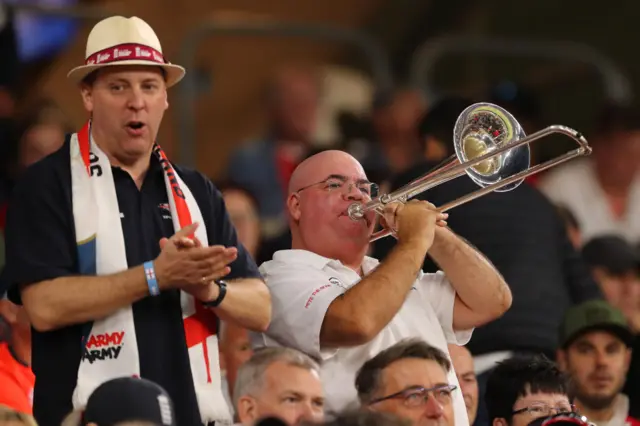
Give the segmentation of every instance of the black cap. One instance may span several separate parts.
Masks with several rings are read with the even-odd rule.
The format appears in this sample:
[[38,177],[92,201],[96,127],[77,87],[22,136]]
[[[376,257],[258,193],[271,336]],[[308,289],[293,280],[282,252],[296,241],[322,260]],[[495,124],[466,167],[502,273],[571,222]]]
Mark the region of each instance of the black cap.
[[640,258],[636,249],[632,245],[622,238],[618,236],[611,235],[593,238],[585,244],[582,250],[582,255],[587,264],[592,267],[601,267],[605,269],[610,273],[614,275],[621,275],[629,272],[638,270],[640,266]]
[[112,426],[118,423],[128,421],[143,421],[152,423],[159,426],[176,426],[176,420],[172,400],[163,388],[149,380],[129,377],[124,377],[108,381],[96,388],[89,398],[83,414],[83,424],[95,423],[99,426]]

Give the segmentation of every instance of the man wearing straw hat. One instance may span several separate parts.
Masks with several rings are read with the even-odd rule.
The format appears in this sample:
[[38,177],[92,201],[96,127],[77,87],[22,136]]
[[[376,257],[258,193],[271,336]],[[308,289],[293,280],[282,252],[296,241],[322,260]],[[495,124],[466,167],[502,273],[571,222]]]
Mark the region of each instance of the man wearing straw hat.
[[166,90],[184,77],[184,69],[167,61],[153,29],[139,18],[110,17],[98,23],[88,37],[85,64],[73,69],[68,77],[80,87],[82,102],[91,119],[79,132],[69,136],[61,149],[31,167],[17,186],[7,218],[7,265],[4,276],[11,284],[12,299],[23,302],[34,328],[32,366],[37,379],[34,398],[34,414],[41,425],[59,425],[66,412],[83,407],[92,391],[106,381],[119,377],[142,377],[155,382],[167,390],[175,404],[177,423],[186,426],[229,421],[229,411],[221,391],[216,332],[218,317],[256,331],[265,330],[270,320],[270,295],[252,259],[238,240],[218,190],[200,173],[173,166],[155,141],[164,112],[168,107]]

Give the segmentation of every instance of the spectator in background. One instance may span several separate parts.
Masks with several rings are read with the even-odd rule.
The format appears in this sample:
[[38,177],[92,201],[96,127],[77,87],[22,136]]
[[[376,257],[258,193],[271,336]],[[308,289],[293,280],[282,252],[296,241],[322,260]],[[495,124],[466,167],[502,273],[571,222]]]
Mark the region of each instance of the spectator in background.
[[[530,134],[540,130],[541,112],[541,108],[540,103],[533,89],[521,83],[508,80],[504,80],[497,83],[490,88],[488,96],[488,101],[497,105],[505,109],[511,113],[521,125],[526,134]],[[531,164],[536,164],[541,156],[538,152],[542,144],[530,144]],[[527,182],[533,185],[537,183],[540,178],[540,174],[535,174],[526,178]]]
[[[590,275],[588,269],[568,238],[565,226],[556,209],[545,196],[525,182],[510,192],[491,193],[451,210],[447,221],[450,228],[487,256],[505,278],[513,294],[513,306],[501,317],[477,329],[467,347],[472,352],[482,401],[488,375],[496,362],[507,359],[517,352],[545,353],[548,358],[554,357],[557,344],[557,332],[564,310],[576,303],[601,296],[599,288]],[[425,159],[429,151],[428,144],[440,144],[448,149],[445,158],[454,153],[450,134],[459,115],[473,101],[461,98],[448,98],[434,105],[420,123],[420,135],[425,144]],[[439,206],[479,189],[471,179],[464,175],[429,190],[415,197]],[[442,158],[434,158],[435,163],[427,160],[395,178],[391,190],[395,190],[432,170]],[[386,238],[374,243],[374,257],[385,258],[396,245],[394,238]],[[476,424],[481,425],[487,422],[485,406],[480,403]],[[434,272],[439,268],[430,258],[426,258],[423,267],[426,272]]]
[[[6,184],[8,189],[12,188],[14,181],[19,178],[26,168],[59,149],[63,144],[66,133],[70,131],[67,121],[59,107],[53,101],[42,99],[29,108],[17,121],[13,128],[8,131],[8,142],[13,146],[6,151],[7,158],[4,163],[6,176]],[[9,198],[8,193],[3,203],[0,199],[0,229],[4,229]]]
[[448,349],[453,368],[456,374],[465,403],[469,420],[469,424],[473,424],[476,417],[478,406],[478,385],[476,375],[474,369],[473,357],[466,347],[453,344],[449,344]]
[[277,417],[290,426],[294,426],[306,422],[321,422],[324,417],[324,393],[320,377],[320,367],[314,360],[302,353],[290,348],[266,348],[258,351],[239,369],[234,392],[234,407],[241,423],[245,426],[252,426],[261,419],[267,417]]
[[6,299],[1,299],[0,304],[0,404],[11,408],[22,413],[32,414],[33,391],[35,382],[35,377],[31,369],[31,333],[30,324],[25,311],[21,306],[15,305]]
[[162,387],[151,381],[141,378],[123,377],[109,380],[97,387],[91,394],[88,399],[85,407],[75,410],[68,414],[62,422],[62,426],[116,426],[121,425],[174,426],[178,425],[172,399]]
[[19,174],[26,168],[59,149],[64,142],[66,134],[72,131],[67,120],[60,108],[52,101],[47,99],[43,99],[36,103],[18,123],[19,138],[18,157]]
[[285,209],[286,192],[290,177],[298,163],[305,158],[313,143],[312,138],[315,133],[321,87],[320,77],[314,70],[300,67],[284,67],[278,71],[268,84],[265,97],[265,106],[270,127],[264,138],[241,147],[230,155],[227,172],[227,179],[246,188],[258,198],[262,234],[265,239],[277,238],[288,230]]
[[632,344],[634,336],[621,311],[616,309],[605,301],[589,301],[568,310],[560,330],[561,345],[557,355],[559,366],[569,374],[575,395],[575,403],[579,412],[598,426],[615,425],[640,426],[640,418],[630,417],[630,408],[635,407],[637,412],[640,400],[632,400],[621,392],[626,381],[640,381],[640,377],[632,377],[628,375],[632,352]]
[[582,254],[602,292],[609,303],[622,311],[634,333],[640,333],[640,257],[636,249],[621,237],[615,235],[597,237],[587,242],[583,248]]
[[603,234],[617,234],[635,244],[640,240],[640,153],[640,110],[628,107],[608,107],[603,112],[599,120],[596,136],[590,140],[594,151],[590,157],[577,160],[549,171],[541,178],[539,187],[550,199],[571,209],[580,222],[584,239],[587,240]]
[[[260,221],[258,213],[258,204],[256,198],[247,190],[241,186],[230,183],[222,183],[215,186],[221,191],[231,222],[237,230],[238,238],[251,256],[255,259],[260,245]],[[232,397],[238,369],[243,364],[250,358],[253,353],[248,330],[234,323],[221,320],[218,334],[219,340],[220,362],[223,381],[222,385],[229,407],[233,407]]]
[[372,411],[390,413],[411,421],[412,425],[454,426],[455,422],[453,401],[463,397],[456,385],[450,384],[447,376],[451,370],[451,364],[445,352],[418,339],[407,339],[398,342],[366,361],[358,371],[355,381],[359,400],[363,408]]
[[252,257],[256,258],[261,244],[260,223],[260,219],[258,209],[258,200],[249,190],[239,185],[227,182],[224,182],[216,186],[221,193],[230,219],[237,231],[239,240],[244,246],[248,252]]
[[537,419],[560,413],[574,412],[574,407],[570,402],[567,378],[552,361],[543,356],[519,356],[501,362],[493,369],[488,380],[485,398],[486,408],[488,412],[489,426],[525,426]]
[[[425,111],[425,103],[420,92],[416,90],[404,89],[390,94],[387,98],[379,99],[372,112],[372,123],[375,139],[371,156],[362,160],[366,171],[373,168],[375,174],[371,178],[379,182],[387,181],[390,176],[400,173],[413,166],[419,157],[420,143],[416,134],[415,129],[421,117]],[[373,161],[378,157],[377,166]]]

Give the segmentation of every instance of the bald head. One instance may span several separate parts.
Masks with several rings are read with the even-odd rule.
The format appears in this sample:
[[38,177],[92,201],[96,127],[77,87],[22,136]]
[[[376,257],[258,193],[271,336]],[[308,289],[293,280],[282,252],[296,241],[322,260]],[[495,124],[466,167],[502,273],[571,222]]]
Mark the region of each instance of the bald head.
[[[338,173],[350,175],[348,174],[358,173],[362,175],[361,177],[366,177],[363,169],[359,162],[352,156],[344,151],[334,150],[326,150],[309,157],[299,164],[293,173],[289,183],[288,194],[291,194],[303,187],[320,181],[329,177],[329,175]],[[339,169],[343,164],[348,169],[340,173]]]
[[362,188],[370,189],[366,175],[360,163],[352,156],[342,151],[334,150],[327,150],[314,155],[305,160],[296,168],[290,180],[287,202],[287,209],[292,239],[292,249],[307,250],[327,258],[340,260],[344,264],[359,267],[368,248],[370,236],[375,225],[375,211],[367,212],[362,220],[352,220],[348,215],[348,209],[353,203],[369,201],[371,194]]

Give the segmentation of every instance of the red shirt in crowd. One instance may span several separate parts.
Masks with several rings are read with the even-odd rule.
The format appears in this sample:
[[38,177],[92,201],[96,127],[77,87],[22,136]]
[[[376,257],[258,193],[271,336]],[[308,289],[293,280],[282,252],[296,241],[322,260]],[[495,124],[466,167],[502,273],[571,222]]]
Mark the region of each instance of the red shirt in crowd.
[[18,411],[32,415],[32,407],[33,391],[35,383],[35,377],[30,367],[23,364],[14,357],[7,342],[0,342],[0,384],[0,404],[10,407]]

